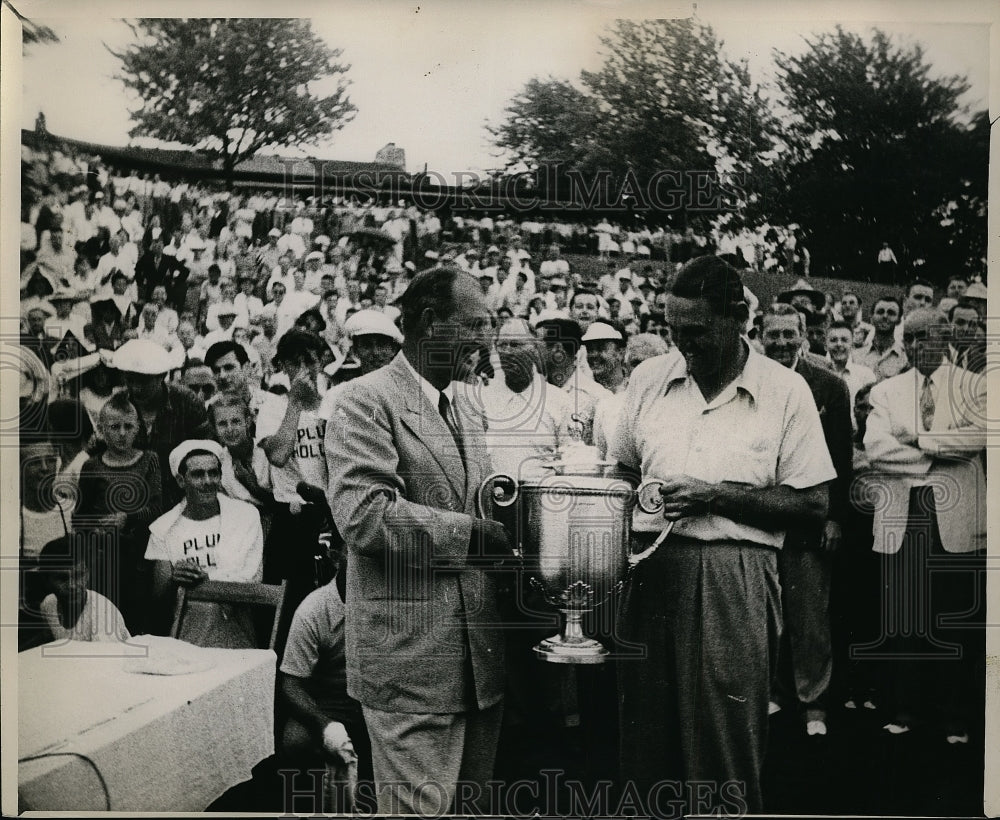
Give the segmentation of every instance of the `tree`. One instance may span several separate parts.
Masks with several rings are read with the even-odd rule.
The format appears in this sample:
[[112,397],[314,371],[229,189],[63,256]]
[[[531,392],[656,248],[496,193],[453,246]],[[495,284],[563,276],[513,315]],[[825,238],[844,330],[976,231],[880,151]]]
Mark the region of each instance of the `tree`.
[[[231,186],[234,166],[266,147],[297,146],[340,129],[353,118],[356,108],[348,98],[346,74],[351,66],[337,63],[342,51],[333,49],[313,33],[308,19],[140,19],[132,26],[139,42],[116,54],[123,66],[118,78],[141,99],[141,106],[131,114],[136,124],[130,134],[186,144],[222,161],[227,183]],[[333,85],[332,92],[323,97],[313,93],[314,85]]]
[[487,126],[496,145],[508,154],[508,167],[516,165],[534,169],[542,164],[562,163],[574,167],[585,167],[589,162],[594,148],[592,141],[599,124],[600,112],[594,99],[568,82],[550,77],[544,81],[533,77],[505,109],[506,120],[498,126]]
[[[783,196],[773,201],[775,219],[800,223],[811,236],[809,243],[815,266],[858,274],[871,272],[880,243],[888,241],[904,265],[921,258],[939,267],[965,264],[979,242],[985,247],[985,212],[980,223],[976,203],[985,200],[988,152],[982,124],[969,128],[967,111],[958,100],[970,88],[963,77],[932,78],[921,46],[900,47],[884,32],[874,29],[869,40],[839,28],[806,41],[806,52],[794,57],[776,51],[777,83],[789,112],[785,137],[790,150],[784,167]],[[961,229],[951,229],[948,219],[964,219]],[[952,233],[963,238],[955,244],[946,237]]]
[[511,163],[525,162],[531,167],[555,160],[586,174],[607,173],[618,186],[633,178],[641,188],[664,172],[708,172],[756,174],[769,160],[775,121],[759,91],[751,82],[746,66],[726,60],[713,30],[696,19],[617,21],[602,39],[604,61],[599,71],[580,73],[581,90],[566,82],[531,80],[507,108],[505,121],[491,129],[497,146],[509,152]]

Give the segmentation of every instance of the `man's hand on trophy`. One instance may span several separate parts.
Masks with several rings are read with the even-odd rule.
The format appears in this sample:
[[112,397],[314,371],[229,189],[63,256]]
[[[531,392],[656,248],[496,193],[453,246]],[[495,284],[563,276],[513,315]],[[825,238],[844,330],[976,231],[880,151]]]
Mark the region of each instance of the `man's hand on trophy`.
[[718,486],[687,475],[673,475],[661,479],[660,493],[663,499],[663,515],[665,519],[673,521],[685,517],[704,515],[708,514],[718,492]]
[[485,569],[502,569],[514,566],[519,566],[519,560],[515,555],[511,539],[504,525],[495,520],[475,518],[473,524],[469,554],[470,563],[478,564]]

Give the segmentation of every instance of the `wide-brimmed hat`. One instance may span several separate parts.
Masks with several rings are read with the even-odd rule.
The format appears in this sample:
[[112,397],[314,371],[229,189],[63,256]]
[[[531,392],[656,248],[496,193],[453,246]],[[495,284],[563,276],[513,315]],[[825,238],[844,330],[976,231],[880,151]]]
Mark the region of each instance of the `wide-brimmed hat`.
[[112,367],[118,370],[148,375],[164,375],[170,371],[174,365],[171,357],[164,347],[158,343],[147,339],[133,339],[126,342],[119,348],[115,352],[112,359]]
[[826,304],[826,298],[823,292],[818,290],[808,283],[804,278],[800,278],[791,289],[778,294],[777,301],[783,303],[791,303],[791,299],[796,296],[806,296],[810,301],[816,311],[822,311]]

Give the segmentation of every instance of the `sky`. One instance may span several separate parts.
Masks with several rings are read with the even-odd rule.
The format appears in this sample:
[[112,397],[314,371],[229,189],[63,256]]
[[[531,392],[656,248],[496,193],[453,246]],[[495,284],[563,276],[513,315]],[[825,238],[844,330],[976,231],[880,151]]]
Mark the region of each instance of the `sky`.
[[[966,74],[973,87],[963,101],[977,109],[986,107],[989,93],[990,43],[987,13],[996,15],[996,7],[983,2],[925,4],[921,2],[863,3],[786,2],[778,4],[703,2],[698,4],[623,2],[615,0],[458,3],[441,0],[378,3],[348,0],[336,3],[280,4],[281,14],[312,18],[315,32],[343,52],[340,60],[350,64],[350,97],[359,110],[353,122],[301,153],[328,159],[372,161],[376,150],[390,141],[404,148],[410,172],[427,167],[438,172],[481,171],[502,165],[484,125],[501,122],[505,107],[531,77],[577,79],[581,69],[597,69],[601,63],[600,35],[616,17],[675,17],[695,13],[714,28],[730,58],[747,58],[755,81],[773,80],[772,48],[793,54],[804,50],[804,37],[832,29],[837,22],[860,33],[877,24],[904,43],[921,42],[936,75]],[[13,0],[20,13],[49,25],[60,36],[60,43],[33,45],[23,61],[22,127],[32,128],[39,110],[44,112],[50,133],[108,144],[157,144],[149,140],[129,140],[128,101],[121,83],[113,79],[119,61],[106,49],[124,47],[133,35],[118,18],[136,15],[135,3],[67,4],[50,0]],[[235,16],[274,15],[276,5],[245,2],[235,5],[177,0],[162,8],[162,14]],[[143,13],[155,17],[157,3],[143,2]]]

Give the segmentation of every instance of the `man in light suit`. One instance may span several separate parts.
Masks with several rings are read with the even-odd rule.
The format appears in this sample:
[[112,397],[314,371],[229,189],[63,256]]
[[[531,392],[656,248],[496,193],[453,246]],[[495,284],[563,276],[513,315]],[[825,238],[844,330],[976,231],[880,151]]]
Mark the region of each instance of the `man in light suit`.
[[329,468],[328,501],[348,550],[346,632],[348,693],[361,703],[371,738],[379,814],[464,812],[492,774],[503,706],[504,660],[493,568],[511,554],[509,537],[500,523],[475,517],[475,497],[481,481],[490,473],[481,416],[473,409],[464,385],[454,380],[468,357],[486,344],[491,322],[477,280],[454,267],[437,267],[416,275],[400,299],[405,339],[401,352],[386,366],[346,384],[333,406],[324,441]]
[[873,387],[870,398],[872,408],[864,438],[865,450],[877,472],[873,550],[886,555],[883,621],[892,632],[881,637],[883,648],[895,655],[891,660],[896,716],[884,728],[892,734],[906,733],[932,710],[917,698],[922,689],[944,713],[940,716],[948,743],[968,743],[968,717],[976,713],[985,652],[982,616],[986,522],[985,477],[979,456],[986,443],[986,380],[947,361],[949,330],[947,318],[935,310],[916,309],[906,317],[902,339],[912,368]]

